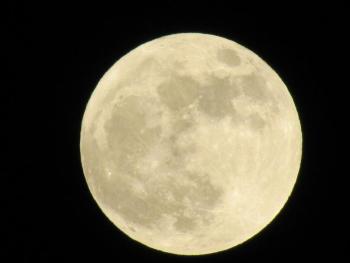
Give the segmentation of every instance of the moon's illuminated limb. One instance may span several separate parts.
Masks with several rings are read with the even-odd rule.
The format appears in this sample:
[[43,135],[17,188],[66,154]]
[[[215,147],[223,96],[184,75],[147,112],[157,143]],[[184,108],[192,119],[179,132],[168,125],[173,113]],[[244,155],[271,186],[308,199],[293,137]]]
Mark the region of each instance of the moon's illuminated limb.
[[106,216],[120,229],[132,238],[150,247],[171,253],[191,255],[211,253],[230,248],[247,240],[269,224],[286,202],[296,181],[301,158],[302,136],[297,112],[292,99],[285,85],[274,71],[254,53],[234,42],[217,36],[193,33],[166,36],[141,45],[120,59],[101,79],[90,99],[83,118],[80,143],[83,168],[90,191]]

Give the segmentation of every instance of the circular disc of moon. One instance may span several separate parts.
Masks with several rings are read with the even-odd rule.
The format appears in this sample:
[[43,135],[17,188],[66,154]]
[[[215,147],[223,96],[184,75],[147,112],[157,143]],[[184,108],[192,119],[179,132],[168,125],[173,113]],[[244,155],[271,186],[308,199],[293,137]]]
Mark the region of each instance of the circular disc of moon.
[[287,88],[281,79],[264,61],[251,51],[233,41],[213,35],[196,33],[183,33],[162,37],[141,45],[127,54],[114,64],[101,79],[88,102],[82,123],[80,146],[83,169],[89,189],[104,214],[122,231],[131,238],[147,246],[166,252],[185,255],[196,255],[212,253],[228,249],[248,240],[270,223],[283,207],[291,193],[297,177],[301,160],[302,142],[301,126],[296,108]]

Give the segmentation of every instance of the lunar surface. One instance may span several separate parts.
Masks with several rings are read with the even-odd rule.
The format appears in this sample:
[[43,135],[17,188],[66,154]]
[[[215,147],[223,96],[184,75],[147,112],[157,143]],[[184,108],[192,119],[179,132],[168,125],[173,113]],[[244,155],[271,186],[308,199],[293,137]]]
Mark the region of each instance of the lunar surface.
[[146,43],[136,48],[116,62],[100,80],[89,101],[82,122],[80,147],[83,169],[89,189],[104,214],[122,231],[131,238],[147,246],[166,252],[185,255],[195,255],[213,253],[233,247],[249,239],[270,223],[283,207],[291,193],[296,181],[301,159],[302,137],[299,119],[293,100],[282,80],[265,62],[251,51],[233,41],[213,35],[194,33],[186,33],[165,36]]

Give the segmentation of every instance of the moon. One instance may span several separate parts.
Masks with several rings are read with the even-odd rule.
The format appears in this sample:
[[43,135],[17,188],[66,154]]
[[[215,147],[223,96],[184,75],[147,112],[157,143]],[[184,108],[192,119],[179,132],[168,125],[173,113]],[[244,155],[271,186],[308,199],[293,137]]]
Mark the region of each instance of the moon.
[[80,147],[82,166],[89,190],[102,211],[115,226],[131,238],[149,247],[169,253],[185,255],[199,255],[217,252],[231,248],[248,240],[268,225],[284,206],[290,195],[296,182],[302,155],[302,136],[299,118],[294,102],[287,88],[275,71],[253,52],[235,42],[219,36],[199,33],[181,33],[161,37],[140,45],[117,61],[104,75],[91,95],[82,120]]

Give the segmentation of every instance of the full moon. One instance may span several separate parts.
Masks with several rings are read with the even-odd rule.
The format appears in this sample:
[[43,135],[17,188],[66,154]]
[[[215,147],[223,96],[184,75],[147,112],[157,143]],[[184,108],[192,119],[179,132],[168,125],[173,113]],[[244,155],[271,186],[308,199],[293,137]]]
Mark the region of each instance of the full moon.
[[131,238],[149,247],[169,253],[188,255],[208,254],[231,248],[253,237],[271,222],[283,207],[292,192],[299,170],[302,148],[302,134],[298,114],[292,98],[287,88],[275,71],[253,52],[233,41],[217,36],[198,33],[183,33],[165,36],[140,45],[117,61],[100,80],[89,100],[82,120],[80,148],[83,169],[90,192],[103,212],[115,226]]

